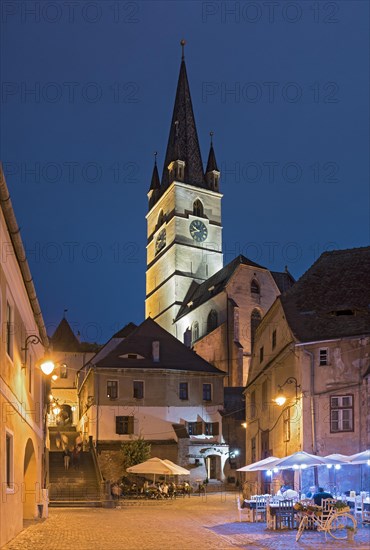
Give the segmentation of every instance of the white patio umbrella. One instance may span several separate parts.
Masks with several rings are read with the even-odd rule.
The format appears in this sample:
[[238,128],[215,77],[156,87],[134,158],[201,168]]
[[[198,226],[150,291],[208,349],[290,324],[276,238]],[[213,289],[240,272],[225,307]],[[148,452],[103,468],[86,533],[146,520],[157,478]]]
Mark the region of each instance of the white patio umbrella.
[[337,453],[334,453],[323,457],[327,463],[328,464],[347,464],[351,461],[349,456]]
[[247,472],[252,471],[269,470],[273,468],[274,467],[274,463],[280,461],[280,459],[276,457],[272,456],[267,458],[266,458],[245,466],[241,468],[237,469],[237,471],[242,471]]
[[350,462],[350,464],[355,464],[353,465],[360,464],[368,464],[370,467],[370,450],[366,450],[355,454],[348,457]]
[[308,467],[315,466],[326,465],[325,458],[310,454],[303,451],[299,451],[278,461],[274,466],[275,468],[282,469],[288,469],[292,468],[299,471],[299,493],[301,492],[302,480],[302,470]]
[[164,462],[176,470],[176,474],[174,471],[174,475],[190,475],[190,471],[186,469],[179,465],[178,465],[167,459],[163,459],[163,463]]
[[[171,465],[170,461],[166,462],[164,460],[154,457],[144,462],[128,468],[126,471],[130,473],[143,474],[154,474],[154,482],[155,480],[155,475],[180,475],[179,470],[180,467],[173,463]],[[186,470],[187,474],[191,473]],[[181,474],[185,474],[185,472],[181,472]]]

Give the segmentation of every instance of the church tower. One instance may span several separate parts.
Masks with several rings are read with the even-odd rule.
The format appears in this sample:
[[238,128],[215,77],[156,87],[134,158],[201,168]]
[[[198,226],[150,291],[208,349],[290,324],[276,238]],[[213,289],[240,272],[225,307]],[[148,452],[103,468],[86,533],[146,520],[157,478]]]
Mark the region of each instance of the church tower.
[[182,49],[182,57],[174,107],[162,176],[160,181],[156,159],[148,195],[149,209],[147,216],[147,259],[146,282],[146,318],[151,317],[169,332],[178,337],[173,321],[193,282],[202,283],[223,267],[222,245],[221,200],[222,196],[219,190],[220,173],[218,169],[211,136],[211,145],[206,169],[204,173],[191,99],[184,56],[185,41],[181,41]]

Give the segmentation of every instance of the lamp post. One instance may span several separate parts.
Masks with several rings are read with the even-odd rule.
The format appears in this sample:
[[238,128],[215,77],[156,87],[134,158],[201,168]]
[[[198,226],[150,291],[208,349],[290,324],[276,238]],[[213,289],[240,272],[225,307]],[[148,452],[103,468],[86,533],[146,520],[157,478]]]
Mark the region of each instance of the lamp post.
[[[22,369],[25,369],[27,365],[27,361],[28,355],[29,344],[35,345],[39,343],[44,346],[40,337],[36,335],[30,335],[26,337],[24,346],[21,350],[25,352],[25,360],[23,366],[22,364]],[[42,361],[40,364],[40,368],[45,375],[50,375],[53,371],[55,367],[54,363],[46,357]]]
[[286,381],[281,385],[278,385],[278,390],[279,392],[277,396],[274,400],[279,406],[283,406],[285,403],[287,398],[286,397],[283,392],[283,388],[288,384],[295,384],[295,396],[296,404],[299,400],[298,395],[298,389],[302,388],[301,387],[298,383],[297,379],[294,377],[288,377]]

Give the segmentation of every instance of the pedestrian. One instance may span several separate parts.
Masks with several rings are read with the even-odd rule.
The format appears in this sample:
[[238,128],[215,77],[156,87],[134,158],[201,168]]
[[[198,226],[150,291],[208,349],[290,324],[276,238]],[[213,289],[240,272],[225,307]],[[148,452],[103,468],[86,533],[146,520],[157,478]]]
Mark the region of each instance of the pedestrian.
[[64,462],[64,467],[67,472],[69,470],[70,460],[70,452],[68,448],[69,447],[66,447],[63,452]]
[[319,487],[317,492],[312,497],[314,502],[317,506],[321,506],[322,504],[322,500],[324,499],[333,498],[332,494],[328,492],[325,491],[323,487]]
[[79,469],[80,463],[80,450],[78,445],[76,445],[73,449],[72,457],[73,465],[75,469]]

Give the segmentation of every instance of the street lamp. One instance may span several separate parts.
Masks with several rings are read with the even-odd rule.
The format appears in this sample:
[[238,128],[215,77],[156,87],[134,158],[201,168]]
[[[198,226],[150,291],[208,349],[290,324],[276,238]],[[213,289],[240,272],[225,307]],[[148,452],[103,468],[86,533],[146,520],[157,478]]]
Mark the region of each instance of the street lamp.
[[[29,344],[35,345],[39,343],[43,345],[42,341],[39,336],[35,335],[30,335],[26,337],[24,346],[21,350],[25,352],[25,360],[23,366],[22,364],[22,369],[25,369],[27,366],[27,360],[28,354]],[[55,367],[54,363],[48,358],[44,358],[41,363],[40,367],[42,371],[45,375],[50,375],[53,371]]]
[[285,404],[287,398],[286,397],[283,392],[283,389],[286,384],[295,384],[295,392],[296,404],[298,401],[298,389],[302,388],[301,387],[298,383],[297,379],[294,377],[288,377],[286,381],[281,385],[278,385],[278,388],[279,392],[277,396],[274,400],[277,404],[277,405],[282,406]]

